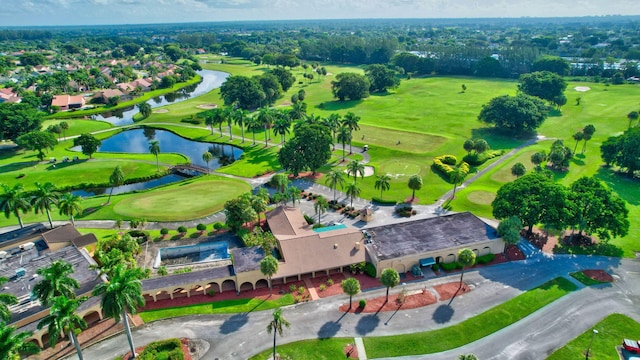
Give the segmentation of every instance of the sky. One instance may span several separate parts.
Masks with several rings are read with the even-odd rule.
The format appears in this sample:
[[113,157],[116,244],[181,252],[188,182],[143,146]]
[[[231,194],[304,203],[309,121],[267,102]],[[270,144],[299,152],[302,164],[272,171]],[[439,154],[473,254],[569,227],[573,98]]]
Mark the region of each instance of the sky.
[[0,27],[9,26],[90,25],[161,23],[251,20],[332,19],[367,18],[473,18],[496,17],[545,17],[623,15],[639,15],[640,9],[636,0],[428,0],[1,0],[0,5]]

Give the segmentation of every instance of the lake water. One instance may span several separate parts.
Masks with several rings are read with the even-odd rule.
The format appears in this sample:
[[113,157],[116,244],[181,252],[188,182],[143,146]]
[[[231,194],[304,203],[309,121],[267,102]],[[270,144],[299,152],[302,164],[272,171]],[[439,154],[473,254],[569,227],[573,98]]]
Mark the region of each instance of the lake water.
[[[137,183],[124,185],[113,188],[113,195],[117,194],[130,192],[138,190],[143,190],[180,181],[186,179],[187,177],[176,174],[170,174],[159,178]],[[72,194],[84,197],[88,197],[105,194],[109,194],[111,187],[105,187],[103,188],[91,188],[71,191]]]
[[[179,102],[187,99],[205,94],[216,88],[220,87],[229,75],[228,73],[210,70],[202,70],[197,72],[202,78],[201,82],[172,93],[150,99],[146,102],[153,108]],[[133,124],[133,117],[138,111],[137,106],[133,106],[93,116],[92,119],[106,121],[116,126]]]

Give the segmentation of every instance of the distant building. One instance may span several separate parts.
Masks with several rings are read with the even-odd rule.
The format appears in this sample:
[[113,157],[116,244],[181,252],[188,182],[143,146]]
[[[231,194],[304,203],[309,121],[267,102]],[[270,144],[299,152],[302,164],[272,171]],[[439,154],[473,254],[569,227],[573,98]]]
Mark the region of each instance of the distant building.
[[62,110],[80,109],[85,105],[86,101],[82,95],[68,95],[65,94],[61,95],[54,95],[51,106],[55,106]]

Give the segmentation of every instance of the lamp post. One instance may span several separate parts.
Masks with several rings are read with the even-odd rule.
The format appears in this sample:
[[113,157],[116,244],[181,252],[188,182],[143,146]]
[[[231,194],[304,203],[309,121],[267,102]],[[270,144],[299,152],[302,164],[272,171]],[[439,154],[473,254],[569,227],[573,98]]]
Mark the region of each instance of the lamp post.
[[588,360],[589,358],[590,349],[592,345],[596,334],[598,334],[598,331],[595,329],[593,329],[592,332],[592,337],[586,352],[585,360]]

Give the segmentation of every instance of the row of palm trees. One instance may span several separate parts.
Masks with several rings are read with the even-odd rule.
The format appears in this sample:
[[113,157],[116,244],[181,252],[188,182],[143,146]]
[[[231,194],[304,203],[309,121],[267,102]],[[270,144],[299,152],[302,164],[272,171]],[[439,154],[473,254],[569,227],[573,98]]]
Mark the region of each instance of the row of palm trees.
[[18,220],[21,229],[24,226],[21,214],[26,214],[33,209],[36,214],[41,213],[46,213],[51,228],[53,228],[51,212],[54,207],[58,208],[60,215],[64,215],[69,216],[72,223],[74,223],[74,216],[79,214],[83,210],[80,204],[81,197],[68,192],[64,193],[59,192],[54,184],[47,182],[43,184],[36,182],[35,184],[36,190],[32,192],[26,192],[21,184],[15,184],[12,186],[5,184],[1,184],[3,192],[0,195],[0,211],[4,212],[6,217],[15,216]]

